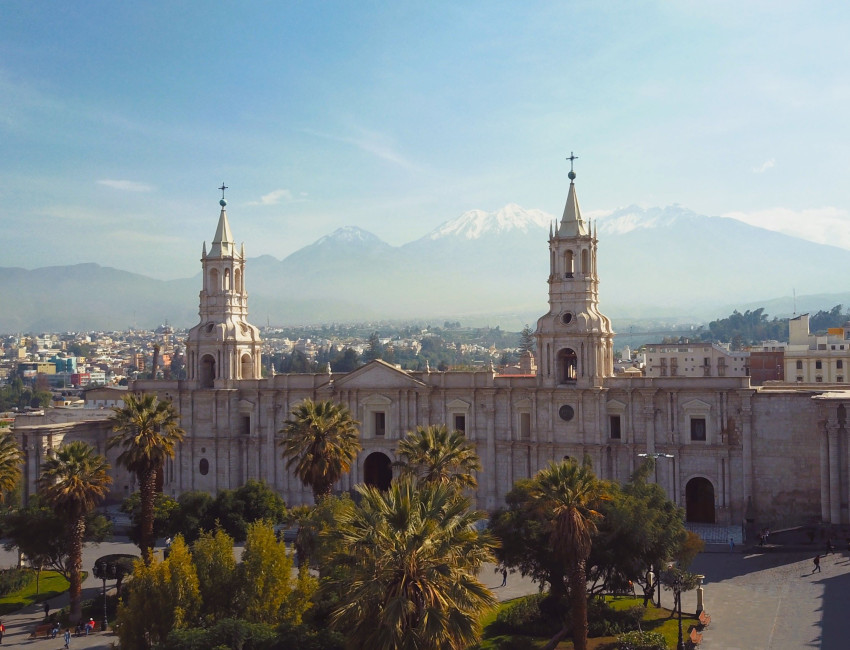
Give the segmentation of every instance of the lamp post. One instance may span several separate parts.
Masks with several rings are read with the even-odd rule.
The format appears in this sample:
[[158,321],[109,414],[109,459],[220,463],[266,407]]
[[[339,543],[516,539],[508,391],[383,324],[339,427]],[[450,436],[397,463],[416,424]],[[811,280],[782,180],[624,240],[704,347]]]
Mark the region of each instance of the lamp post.
[[678,639],[677,650],[685,650],[685,646],[683,641],[682,622],[682,601],[681,597],[682,589],[682,580],[681,576],[677,576],[674,582],[673,586],[677,601],[678,617]]
[[[653,459],[654,469],[654,481],[657,486],[658,484],[658,465],[657,460],[661,458],[674,458],[675,455],[661,452],[648,452],[644,453],[638,453],[638,456],[642,458],[649,458]],[[660,595],[661,597],[661,586],[659,582],[656,588],[656,594],[657,606],[661,607]],[[655,582],[658,583],[659,579],[660,571],[656,566],[655,577]]]

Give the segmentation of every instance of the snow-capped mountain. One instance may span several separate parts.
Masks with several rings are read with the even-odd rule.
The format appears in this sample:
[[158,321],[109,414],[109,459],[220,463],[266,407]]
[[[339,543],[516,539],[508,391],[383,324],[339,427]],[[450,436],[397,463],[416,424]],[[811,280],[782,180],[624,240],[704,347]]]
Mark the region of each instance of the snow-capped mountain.
[[481,210],[471,210],[454,219],[446,221],[429,234],[425,238],[432,240],[448,237],[458,237],[466,239],[477,239],[489,235],[500,235],[515,231],[526,233],[548,228],[553,218],[543,211],[534,209],[528,211],[515,203],[511,203],[494,212],[488,212]]
[[363,244],[370,245],[378,244],[388,246],[384,241],[372,233],[355,226],[346,226],[337,229],[329,235],[323,236],[311,245],[317,247],[324,246],[330,244],[357,245]]

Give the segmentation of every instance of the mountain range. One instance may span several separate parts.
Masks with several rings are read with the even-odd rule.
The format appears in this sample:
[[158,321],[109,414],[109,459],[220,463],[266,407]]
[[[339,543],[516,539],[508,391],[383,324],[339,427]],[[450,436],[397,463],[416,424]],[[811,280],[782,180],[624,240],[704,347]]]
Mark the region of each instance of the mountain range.
[[[458,318],[467,323],[490,323],[518,329],[547,311],[548,233],[555,216],[511,204],[495,212],[473,210],[446,222],[419,239],[396,247],[357,227],[341,228],[280,260],[268,255],[247,259],[246,278],[252,323],[280,325],[325,322]],[[698,322],[728,314],[733,310],[765,305],[772,316],[850,303],[850,289],[839,270],[850,267],[850,251],[796,238],[727,218],[704,216],[675,205],[662,208],[626,207],[596,219],[601,310],[616,321],[669,318]],[[0,332],[124,329],[128,327],[153,327],[166,321],[179,327],[196,323],[200,276],[167,282],[95,264],[27,269],[0,267]],[[800,293],[795,306],[791,296]]]

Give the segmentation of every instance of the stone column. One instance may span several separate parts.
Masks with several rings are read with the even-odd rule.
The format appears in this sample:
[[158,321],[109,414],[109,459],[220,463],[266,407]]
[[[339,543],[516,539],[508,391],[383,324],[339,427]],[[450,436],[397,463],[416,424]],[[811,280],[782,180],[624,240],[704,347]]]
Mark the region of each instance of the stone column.
[[830,480],[829,491],[830,489],[830,523],[836,524],[840,524],[840,454],[837,424],[831,422],[827,424],[828,433]]
[[825,522],[829,521],[830,515],[830,498],[829,451],[828,435],[825,427],[819,434],[820,440],[820,482],[821,504],[821,520]]
[[483,407],[484,415],[486,422],[486,460],[484,465],[486,474],[486,500],[487,508],[491,510],[496,508],[496,500],[497,494],[496,477],[498,472],[496,464],[495,414],[489,404]]

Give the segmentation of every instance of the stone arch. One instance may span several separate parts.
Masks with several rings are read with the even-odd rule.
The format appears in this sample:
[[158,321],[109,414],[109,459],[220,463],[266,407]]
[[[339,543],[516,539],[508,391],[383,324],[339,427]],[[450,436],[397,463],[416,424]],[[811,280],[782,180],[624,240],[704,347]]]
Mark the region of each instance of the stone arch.
[[573,383],[577,380],[578,372],[578,358],[576,352],[570,348],[563,348],[558,352],[556,365],[558,374],[558,382],[564,384]]
[[712,483],[709,479],[699,476],[693,478],[688,481],[685,488],[686,506],[686,521],[693,523],[707,523],[712,524],[716,522],[715,511],[715,491]]
[[224,290],[230,290],[231,286],[231,276],[230,269],[226,268],[224,271],[223,281],[224,279],[223,286]]
[[568,250],[564,252],[565,272],[565,277],[569,278],[573,277],[574,271],[574,254],[572,250]]
[[208,354],[202,357],[200,361],[200,384],[202,388],[213,388],[216,375],[216,364],[215,359],[212,355]]
[[363,471],[364,483],[384,491],[388,489],[391,483],[393,477],[391,460],[387,455],[381,452],[373,452],[366,457],[363,467]]
[[212,268],[209,273],[209,291],[216,294],[219,290],[219,274],[217,268]]
[[582,274],[586,275],[590,273],[589,262],[589,252],[586,248],[581,251],[581,270]]
[[241,379],[253,379],[253,361],[251,355],[245,352],[241,357]]
[[240,269],[236,269],[234,273],[234,277],[235,291],[242,293],[242,274]]

